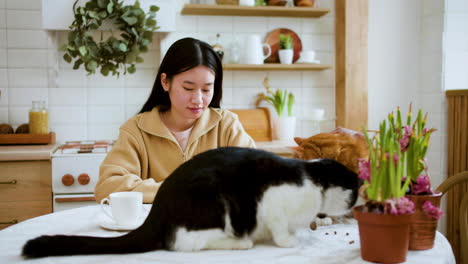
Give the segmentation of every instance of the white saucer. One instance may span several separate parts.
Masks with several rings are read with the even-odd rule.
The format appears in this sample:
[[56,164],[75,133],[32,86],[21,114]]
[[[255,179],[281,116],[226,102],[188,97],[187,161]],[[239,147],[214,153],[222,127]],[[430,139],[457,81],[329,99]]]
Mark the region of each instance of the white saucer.
[[300,58],[297,62],[296,60],[296,63],[303,64],[319,64],[320,62],[320,60],[306,61],[301,61]]
[[115,221],[108,219],[103,220],[99,222],[100,227],[107,230],[120,231],[129,231],[133,230],[137,228],[143,223],[144,219],[145,218],[141,219],[135,224],[131,225],[120,225],[115,222]]

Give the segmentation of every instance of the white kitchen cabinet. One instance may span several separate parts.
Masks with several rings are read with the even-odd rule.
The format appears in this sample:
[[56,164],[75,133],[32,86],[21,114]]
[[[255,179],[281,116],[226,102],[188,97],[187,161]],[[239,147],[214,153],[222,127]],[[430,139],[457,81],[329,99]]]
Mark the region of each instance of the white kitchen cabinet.
[[[74,19],[73,12],[73,5],[76,0],[42,0],[42,28],[49,30],[68,30]],[[172,0],[139,0],[141,6],[143,10],[148,11],[150,5],[157,5],[160,9],[156,14],[157,26],[161,27],[156,32],[168,32],[175,31],[175,27],[176,1]],[[124,0],[124,4],[129,5],[134,4],[135,0]],[[79,5],[83,6],[88,0],[79,0],[78,6]]]

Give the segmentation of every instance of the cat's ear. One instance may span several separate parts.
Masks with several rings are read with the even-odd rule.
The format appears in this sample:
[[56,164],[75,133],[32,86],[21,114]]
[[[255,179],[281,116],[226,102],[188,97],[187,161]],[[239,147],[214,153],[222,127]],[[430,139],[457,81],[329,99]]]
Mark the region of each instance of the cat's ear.
[[294,137],[294,141],[299,145],[303,144],[301,143],[306,139],[304,138],[298,137]]
[[295,153],[295,157],[299,159],[303,159],[304,157],[304,148],[300,146],[296,146],[294,147],[290,147]]

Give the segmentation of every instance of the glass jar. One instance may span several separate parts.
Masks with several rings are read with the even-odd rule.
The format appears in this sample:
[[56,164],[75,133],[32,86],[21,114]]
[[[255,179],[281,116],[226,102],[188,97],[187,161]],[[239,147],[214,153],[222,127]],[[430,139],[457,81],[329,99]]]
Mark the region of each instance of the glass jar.
[[47,109],[45,105],[45,101],[33,101],[31,110],[29,112],[29,130],[31,134],[48,134],[49,132],[48,119],[48,113]]
[[213,49],[219,57],[222,62],[224,55],[224,48],[221,44],[220,40],[220,36],[219,32],[216,36],[217,39],[215,44],[213,45],[212,46]]

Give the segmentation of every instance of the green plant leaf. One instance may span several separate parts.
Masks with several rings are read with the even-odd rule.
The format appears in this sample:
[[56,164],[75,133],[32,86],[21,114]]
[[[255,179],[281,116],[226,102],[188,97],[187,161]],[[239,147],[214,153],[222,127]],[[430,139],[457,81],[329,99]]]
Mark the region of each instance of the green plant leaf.
[[107,16],[108,15],[106,11],[102,11],[98,13],[98,15],[101,19],[105,19]]
[[135,65],[133,63],[131,66],[127,68],[127,71],[131,74],[135,73],[136,71]]
[[90,60],[90,61],[86,63],[86,69],[92,72],[94,72],[98,66],[97,62],[94,60]]
[[88,13],[90,17],[96,19],[100,19],[100,18],[97,12],[93,11],[91,11]]
[[127,50],[127,45],[125,43],[121,43],[119,44],[119,48],[122,52],[126,52]]
[[138,19],[134,17],[121,17],[123,21],[124,20],[128,25],[133,25],[138,22]]
[[72,59],[71,56],[67,53],[66,52],[63,56],[64,60],[68,62],[69,63],[71,63]]
[[107,76],[108,76],[109,72],[109,67],[107,65],[103,65],[105,66],[102,66],[100,71],[102,75]]
[[141,57],[137,56],[136,58],[136,62],[139,63],[143,63],[144,61],[145,60]]
[[82,56],[87,56],[85,55],[89,52],[87,52],[87,48],[85,46],[81,46],[80,48],[79,46],[79,51]]
[[150,12],[155,12],[159,11],[160,8],[158,6],[152,5],[150,7]]
[[156,26],[156,20],[152,19],[148,19],[146,22],[146,25],[150,27]]
[[106,8],[109,2],[109,0],[97,0],[97,1],[99,8]]
[[114,9],[114,4],[111,0],[107,6],[107,12],[110,14],[112,14]]
[[79,69],[80,65],[84,62],[80,59],[79,59],[77,60],[76,60],[73,66],[74,71],[75,70]]

